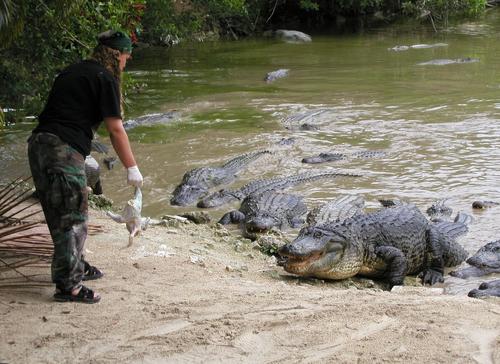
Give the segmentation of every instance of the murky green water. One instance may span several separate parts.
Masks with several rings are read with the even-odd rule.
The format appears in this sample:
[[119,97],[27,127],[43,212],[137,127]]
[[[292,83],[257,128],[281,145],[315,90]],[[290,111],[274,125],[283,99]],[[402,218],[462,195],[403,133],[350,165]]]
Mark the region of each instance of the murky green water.
[[[265,148],[275,151],[273,155],[250,165],[231,187],[238,187],[254,179],[314,170],[337,168],[364,174],[361,178],[318,182],[294,188],[311,207],[342,194],[363,194],[369,208],[377,207],[377,198],[399,198],[412,201],[424,210],[436,199],[447,198],[449,206],[475,215],[475,222],[462,242],[471,253],[486,243],[499,237],[498,207],[479,213],[471,210],[471,202],[479,199],[500,201],[500,40],[500,11],[491,11],[485,19],[458,25],[439,35],[396,27],[371,31],[361,35],[339,36],[313,35],[313,42],[308,44],[292,44],[268,40],[251,40],[184,45],[171,49],[146,49],[135,54],[128,70],[144,87],[142,91],[129,94],[129,118],[151,113],[178,110],[180,118],[167,125],[131,129],[129,133],[140,168],[145,177],[144,196],[144,215],[159,216],[166,213],[178,213],[196,208],[169,206],[171,193],[187,170],[200,166],[219,165],[241,153]],[[0,137],[2,180],[28,173],[24,155],[25,140],[33,125],[27,122],[13,127]],[[318,165],[304,165],[300,159],[323,152],[352,152],[361,150],[382,150],[387,152],[386,158],[349,160]],[[133,192],[125,186],[125,171],[119,167],[111,171],[103,171],[104,190],[117,204],[123,204]],[[479,62],[438,66],[417,64],[435,59],[454,59],[467,57],[478,58]],[[266,73],[280,68],[290,69],[289,76],[267,85],[263,80]],[[445,47],[391,51],[393,46],[423,44],[447,43]],[[460,283],[452,281],[451,290],[465,291],[477,282]],[[218,218],[235,204],[210,211],[214,218]],[[304,122],[315,125],[319,130],[301,132],[299,125]],[[277,145],[281,139],[292,137],[297,141],[292,146]],[[316,116],[300,120],[297,116],[318,111]]]

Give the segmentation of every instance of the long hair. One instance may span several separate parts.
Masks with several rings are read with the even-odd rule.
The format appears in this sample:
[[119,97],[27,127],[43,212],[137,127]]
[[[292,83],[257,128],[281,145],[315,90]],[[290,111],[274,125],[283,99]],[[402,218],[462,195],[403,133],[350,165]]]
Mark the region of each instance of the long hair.
[[119,61],[120,51],[111,48],[103,45],[99,43],[94,49],[92,54],[90,58],[91,59],[99,63],[104,67],[112,74],[115,79],[117,83],[120,95],[120,105],[122,120],[124,116],[124,102],[122,92],[121,82],[122,78],[122,72],[119,66]]

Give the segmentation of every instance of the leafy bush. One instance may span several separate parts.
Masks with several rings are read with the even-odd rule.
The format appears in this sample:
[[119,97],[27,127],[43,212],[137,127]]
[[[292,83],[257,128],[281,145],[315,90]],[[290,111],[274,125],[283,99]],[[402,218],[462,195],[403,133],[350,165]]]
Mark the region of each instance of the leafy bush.
[[136,31],[139,24],[137,5],[145,0],[126,0],[105,2],[92,0],[24,0],[16,5],[8,23],[3,23],[0,33],[0,81],[2,85],[0,89],[0,106],[24,109],[25,114],[39,114],[56,74],[69,64],[87,57],[96,43],[95,38],[98,33],[111,28],[123,28],[128,25],[128,31]]

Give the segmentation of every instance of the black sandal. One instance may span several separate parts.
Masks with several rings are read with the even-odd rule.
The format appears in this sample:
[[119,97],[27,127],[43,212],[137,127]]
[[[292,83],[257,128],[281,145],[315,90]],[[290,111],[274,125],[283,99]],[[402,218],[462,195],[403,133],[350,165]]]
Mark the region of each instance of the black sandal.
[[85,266],[84,267],[84,273],[82,279],[83,281],[99,279],[99,278],[103,277],[104,273],[99,270],[99,269],[95,267],[90,265],[88,262],[84,261]]
[[81,302],[91,304],[99,302],[101,298],[98,294],[94,298],[94,291],[82,285],[80,291],[75,295],[72,294],[72,290],[66,290],[56,289],[54,296],[55,301],[62,302]]

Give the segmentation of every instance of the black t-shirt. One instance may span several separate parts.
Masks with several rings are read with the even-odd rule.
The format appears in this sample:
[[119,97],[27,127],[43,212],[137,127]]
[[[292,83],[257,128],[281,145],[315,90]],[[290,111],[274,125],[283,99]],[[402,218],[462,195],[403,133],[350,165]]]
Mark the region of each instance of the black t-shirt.
[[86,60],[68,67],[59,74],[55,80],[45,107],[39,117],[39,124],[33,132],[48,132],[57,135],[64,141],[77,150],[84,156],[89,155],[93,136],[93,130],[96,130],[105,117],[121,117],[119,86],[111,73],[100,64],[91,60]]

